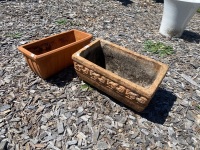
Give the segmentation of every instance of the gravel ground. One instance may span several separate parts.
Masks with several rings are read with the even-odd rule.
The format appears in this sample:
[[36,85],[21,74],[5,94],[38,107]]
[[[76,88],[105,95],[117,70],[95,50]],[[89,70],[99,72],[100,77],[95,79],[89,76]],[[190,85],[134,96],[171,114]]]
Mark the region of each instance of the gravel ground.
[[[196,13],[188,25],[186,30],[181,38],[165,38],[158,33],[162,15],[163,8],[163,4],[159,3],[148,4],[143,1],[137,0],[133,1],[113,0],[78,0],[20,1],[1,1],[0,2],[0,68],[0,149],[18,150],[43,149],[52,149],[56,150],[63,149],[71,149],[75,150],[84,149],[173,149],[200,149],[200,142],[200,61],[200,13]],[[98,37],[105,39],[122,46],[165,63],[169,65],[169,70],[158,90],[149,105],[142,113],[138,113],[132,110],[104,94],[94,88],[90,89],[81,89],[81,85],[85,84],[77,77],[73,67],[67,68],[58,74],[47,80],[43,80],[34,74],[27,65],[22,54],[17,50],[17,46],[28,42],[34,40],[74,28],[82,30],[93,34],[94,39]],[[174,50],[174,54],[164,57],[144,51],[143,43],[147,40],[160,41],[172,46]]]

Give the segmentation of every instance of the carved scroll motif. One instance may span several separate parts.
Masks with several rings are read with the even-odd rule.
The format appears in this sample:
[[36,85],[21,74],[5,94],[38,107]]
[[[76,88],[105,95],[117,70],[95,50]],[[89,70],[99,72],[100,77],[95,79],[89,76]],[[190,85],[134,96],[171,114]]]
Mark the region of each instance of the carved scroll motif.
[[74,66],[75,70],[79,71],[80,72],[83,68],[84,67],[76,62],[74,62]]
[[97,72],[96,74],[93,70],[90,70],[90,77],[94,80],[98,80],[96,79],[100,78],[100,76]]
[[74,62],[74,67],[76,71],[83,73],[83,74],[88,76],[93,80],[94,80],[99,83],[99,84],[104,85],[108,88],[123,96],[124,96],[130,100],[132,101],[135,100],[140,103],[143,104],[145,104],[147,102],[147,98],[146,98],[135,93],[123,86],[118,84],[102,75],[99,74],[93,70],[90,69],[76,62]]
[[117,88],[116,87],[118,86],[118,84],[108,79],[107,78],[107,82],[106,86],[111,89],[113,90]]
[[98,81],[103,84],[105,84],[106,80],[107,79],[103,76],[102,76],[98,78]]
[[85,68],[82,69],[83,74],[89,74],[90,69],[89,71],[89,69],[85,67]]
[[138,98],[135,99],[142,104],[145,104],[147,102],[147,98],[146,98],[142,96]]
[[126,89],[126,94],[125,92],[126,95],[124,96],[130,99],[136,99],[139,95],[130,91],[129,89]]
[[120,93],[121,94],[125,93],[126,88],[123,86],[120,85],[116,87],[116,92]]

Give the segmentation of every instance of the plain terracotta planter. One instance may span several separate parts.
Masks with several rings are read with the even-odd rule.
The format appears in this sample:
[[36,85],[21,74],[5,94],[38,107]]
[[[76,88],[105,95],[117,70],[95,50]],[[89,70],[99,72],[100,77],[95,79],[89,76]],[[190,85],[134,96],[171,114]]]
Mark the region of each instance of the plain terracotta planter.
[[71,58],[72,54],[79,50],[89,43],[92,39],[92,35],[81,31],[75,30],[71,30],[66,32],[65,32],[35,41],[36,42],[29,43],[18,47],[19,51],[21,51],[25,57],[26,60],[28,64],[32,70],[33,71],[42,78],[45,79],[55,74],[68,66],[73,65],[73,62]]
[[148,104],[165,75],[168,69],[168,66],[162,63],[124,48],[107,41],[99,39],[91,43],[72,55],[72,58],[74,62],[74,67],[76,71],[80,78],[118,100],[135,110],[139,112],[143,111]]

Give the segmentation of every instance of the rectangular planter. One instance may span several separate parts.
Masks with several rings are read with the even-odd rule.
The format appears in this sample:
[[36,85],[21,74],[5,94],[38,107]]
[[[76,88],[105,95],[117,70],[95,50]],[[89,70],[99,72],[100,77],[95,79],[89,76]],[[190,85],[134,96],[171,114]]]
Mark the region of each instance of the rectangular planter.
[[168,69],[168,66],[162,63],[119,46],[107,41],[99,39],[91,43],[72,55],[72,58],[74,62],[74,67],[76,71],[80,78],[87,82],[111,96],[117,100],[118,100],[135,110],[139,112],[143,111],[148,104],[165,75]]
[[42,78],[45,79],[55,74],[68,66],[73,65],[73,62],[71,58],[72,54],[82,48],[90,42],[92,38],[92,35],[81,31],[75,30],[71,30],[62,33],[47,37],[37,41],[20,46],[18,48],[23,54],[29,66],[32,70],[34,72]]

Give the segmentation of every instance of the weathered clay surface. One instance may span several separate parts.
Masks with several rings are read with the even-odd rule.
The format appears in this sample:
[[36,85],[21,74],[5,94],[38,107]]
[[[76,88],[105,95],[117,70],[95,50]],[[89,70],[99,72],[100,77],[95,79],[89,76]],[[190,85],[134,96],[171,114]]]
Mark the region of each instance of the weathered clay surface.
[[107,44],[103,44],[93,49],[88,49],[88,50],[87,54],[83,53],[84,54],[81,53],[80,55],[94,63],[105,69],[110,71],[130,81],[140,85],[140,86],[147,87],[152,84],[156,77],[159,66],[158,64],[148,61],[144,61],[144,59],[140,59],[137,57],[130,56],[129,53],[123,53],[119,51],[114,51],[115,47],[112,47],[112,45]]
[[[72,55],[74,62],[74,66],[78,74],[81,78],[89,83],[120,101],[123,102],[130,107],[138,111],[142,111],[148,104],[153,95],[164,77],[168,67],[162,63],[154,61],[146,57],[132,52],[121,47],[104,40],[97,40],[86,46],[84,49],[83,49]],[[108,72],[111,71],[112,73]]]

